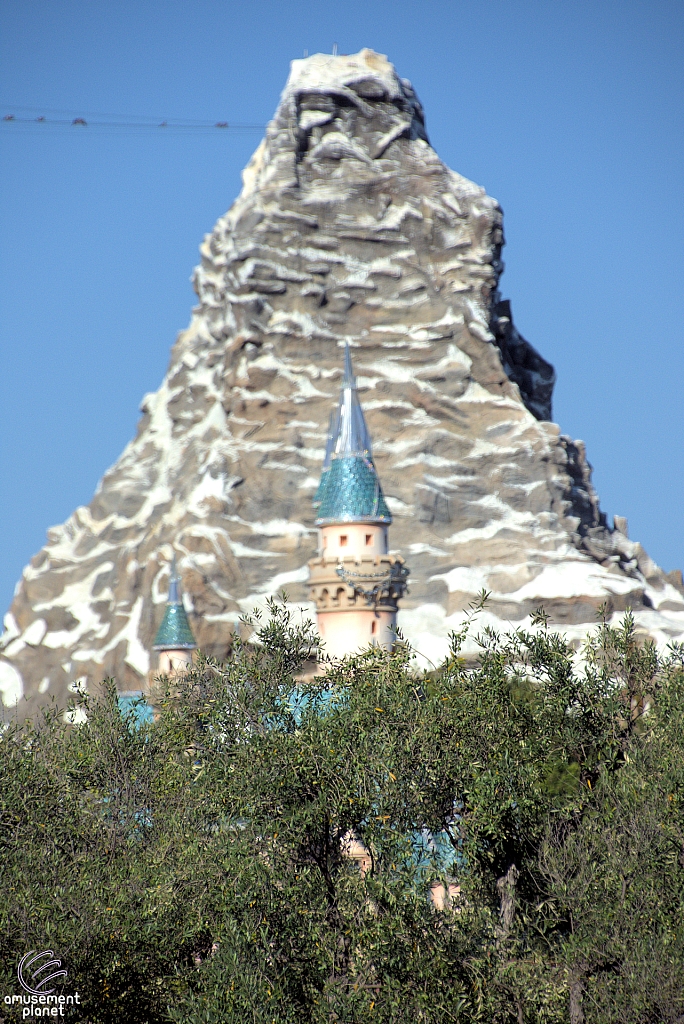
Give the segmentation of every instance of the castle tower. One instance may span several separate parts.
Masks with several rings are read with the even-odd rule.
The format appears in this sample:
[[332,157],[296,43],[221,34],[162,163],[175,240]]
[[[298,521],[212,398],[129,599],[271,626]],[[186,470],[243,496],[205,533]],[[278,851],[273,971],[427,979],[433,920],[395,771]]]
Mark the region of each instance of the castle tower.
[[391,649],[394,643],[398,602],[405,591],[408,572],[402,559],[389,555],[388,530],[392,520],[372,458],[371,441],[360,404],[352,368],[349,345],[345,349],[344,377],[338,407],[332,416],[320,484],[314,497],[319,533],[319,554],[309,562],[310,594],[316,605],[319,632],[329,655],[339,657],[373,644]]
[[159,660],[158,673],[164,675],[184,670],[192,661],[192,652],[197,646],[182,602],[180,582],[176,567],[176,559],[174,554],[171,566],[171,573],[169,585],[169,593],[164,617],[155,638],[153,649],[159,652]]

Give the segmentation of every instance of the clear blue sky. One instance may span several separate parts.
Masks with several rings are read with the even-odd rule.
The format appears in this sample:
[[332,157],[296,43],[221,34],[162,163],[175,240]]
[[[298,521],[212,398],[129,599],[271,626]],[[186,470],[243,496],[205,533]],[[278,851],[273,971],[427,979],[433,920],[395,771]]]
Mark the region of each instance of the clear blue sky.
[[[361,0],[332,4],[266,0],[4,0],[0,4],[0,117],[63,110],[66,114],[265,123],[273,113],[292,58],[319,51],[353,52],[366,45],[387,54],[424,102],[431,142],[448,165],[485,186],[504,208],[507,241],[502,292],[511,299],[518,328],[558,369],[554,416],[564,432],[586,441],[604,511],[628,516],[631,533],[666,570],[683,566],[684,461],[682,280],[684,276],[684,4],[679,0]],[[160,384],[175,335],[186,326],[194,299],[189,282],[200,240],[239,192],[240,172],[259,140],[258,135],[146,133],[90,129],[25,129],[0,124],[0,322],[2,354],[0,413],[0,609],[6,609],[23,566],[44,543],[46,529],[89,501],[98,480],[135,432],[140,397]]]

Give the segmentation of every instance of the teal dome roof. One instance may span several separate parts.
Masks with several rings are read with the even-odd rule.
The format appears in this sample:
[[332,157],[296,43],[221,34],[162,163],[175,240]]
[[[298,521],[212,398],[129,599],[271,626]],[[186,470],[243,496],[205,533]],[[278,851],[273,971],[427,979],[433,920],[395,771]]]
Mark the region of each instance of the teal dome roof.
[[340,522],[383,523],[391,523],[392,517],[383,494],[377,473],[371,460],[363,455],[351,455],[333,458],[329,469],[323,476],[321,483],[322,490],[316,523],[319,526]]
[[383,494],[372,456],[371,440],[360,403],[352,367],[350,350],[348,343],[345,347],[344,373],[339,403],[331,418],[320,482],[312,503],[318,512],[316,526],[342,522],[377,523],[391,523],[392,517]]
[[165,614],[156,636],[153,647],[157,650],[193,649],[197,647],[183,604],[167,604]]
[[322,500],[329,471],[329,467],[324,466],[318,486],[313,498],[312,502],[314,509],[318,509]]
[[197,647],[182,601],[180,590],[180,580],[176,570],[176,560],[174,555],[171,567],[169,587],[169,594],[164,617],[154,640],[153,649],[158,651],[167,650],[193,649]]

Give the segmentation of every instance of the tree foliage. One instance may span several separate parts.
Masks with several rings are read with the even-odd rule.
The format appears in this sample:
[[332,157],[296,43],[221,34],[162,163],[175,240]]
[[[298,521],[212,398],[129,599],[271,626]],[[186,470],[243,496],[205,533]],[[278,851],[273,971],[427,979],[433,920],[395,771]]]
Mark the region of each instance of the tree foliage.
[[[562,636],[549,631],[541,615],[530,630],[503,636],[484,631],[478,665],[468,666],[461,655],[466,631],[452,636],[450,657],[437,671],[419,674],[404,643],[392,655],[372,648],[303,682],[300,669],[317,645],[309,624],[298,625],[275,603],[254,644],[237,643],[225,665],[203,659],[181,681],[166,682],[156,722],[142,725],[119,709],[112,681],[97,698],[80,696],[88,721],[68,729],[55,709],[34,726],[7,729],[0,743],[0,964],[3,992],[12,992],[15,963],[29,949],[53,948],[68,964],[70,987],[80,993],[83,1017],[90,1021],[287,1024],[346,1022],[610,1022],[671,1024],[684,1018],[684,657],[677,647],[661,658],[636,636],[630,614],[618,630],[602,624],[579,662]],[[364,875],[345,853],[354,837],[371,856]]]

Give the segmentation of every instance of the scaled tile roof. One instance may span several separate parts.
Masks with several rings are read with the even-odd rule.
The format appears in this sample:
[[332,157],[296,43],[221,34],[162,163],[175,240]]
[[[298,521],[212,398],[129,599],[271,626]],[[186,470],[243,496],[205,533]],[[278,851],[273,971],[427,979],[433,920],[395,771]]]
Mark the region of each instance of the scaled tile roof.
[[155,637],[153,648],[158,651],[165,650],[193,649],[197,646],[183,605],[180,590],[180,579],[177,574],[174,555],[171,570],[171,577],[169,587],[169,594],[164,617]]
[[157,650],[193,649],[197,647],[183,604],[167,604],[165,614],[156,636],[153,647]]
[[322,481],[323,486],[316,524],[321,525],[339,522],[367,522],[390,523],[392,518],[381,488],[378,476],[372,461],[361,455],[334,457],[329,468]]
[[321,479],[312,503],[318,512],[316,526],[339,522],[390,523],[393,519],[384,497],[372,456],[371,440],[359,400],[356,383],[352,368],[350,349],[346,344],[344,376],[338,406],[331,418]]

